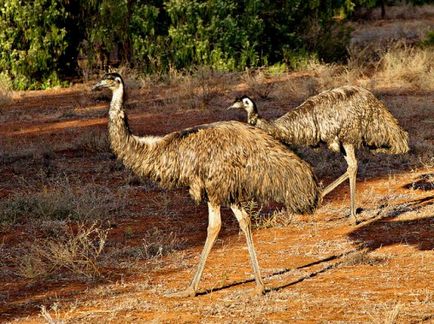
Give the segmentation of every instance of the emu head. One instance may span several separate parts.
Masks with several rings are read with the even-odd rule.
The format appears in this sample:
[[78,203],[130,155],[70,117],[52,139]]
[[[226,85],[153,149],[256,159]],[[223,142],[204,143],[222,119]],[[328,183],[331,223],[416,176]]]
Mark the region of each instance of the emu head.
[[245,95],[241,97],[237,97],[233,103],[228,109],[244,109],[249,115],[253,114],[257,114],[257,109],[256,105],[252,99]]
[[117,73],[106,73],[103,77],[101,81],[96,84],[92,87],[92,90],[97,90],[105,88],[107,88],[113,91],[113,92],[119,89],[124,87],[124,82],[121,76]]

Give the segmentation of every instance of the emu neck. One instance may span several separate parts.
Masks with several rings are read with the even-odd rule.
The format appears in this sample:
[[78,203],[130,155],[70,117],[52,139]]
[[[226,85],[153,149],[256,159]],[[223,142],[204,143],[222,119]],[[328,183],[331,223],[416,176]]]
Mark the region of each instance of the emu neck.
[[124,149],[131,144],[132,135],[129,129],[128,125],[127,118],[123,110],[123,95],[124,93],[122,87],[113,91],[113,94],[110,106],[109,113],[109,135],[111,146],[114,152],[119,158],[123,159],[123,154],[126,150]]
[[248,111],[248,113],[247,120],[250,125],[255,126],[256,126],[257,122],[260,117],[257,112],[253,111]]
[[123,109],[123,98],[124,94],[122,88],[114,90],[109,112],[109,122],[108,126],[109,130],[109,136],[111,147],[116,156],[123,161],[125,165],[141,175],[146,176],[152,171],[152,163],[149,163],[154,157],[153,149],[156,149],[156,144],[160,139],[156,137],[139,137],[132,134],[128,126],[128,119]]

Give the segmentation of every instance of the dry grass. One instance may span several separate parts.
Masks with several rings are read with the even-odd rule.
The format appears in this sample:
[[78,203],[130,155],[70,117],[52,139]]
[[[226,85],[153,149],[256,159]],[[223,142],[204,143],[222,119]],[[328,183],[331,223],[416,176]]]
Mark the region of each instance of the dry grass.
[[83,153],[85,152],[96,153],[107,153],[111,152],[107,134],[103,129],[95,128],[78,133],[71,136],[68,132],[50,137],[43,137],[38,141],[34,141],[27,137],[21,137],[17,136],[0,138],[0,158],[6,163],[12,163],[19,160],[37,160],[47,156],[54,156],[56,152],[68,150],[72,150]]
[[199,67],[194,71],[192,76],[195,84],[195,97],[197,101],[195,105],[199,109],[208,107],[210,103],[215,101],[217,97],[221,97],[227,92],[229,85],[230,87],[231,74],[221,73],[223,72],[214,71],[209,68],[203,67]]
[[259,206],[256,202],[252,200],[243,204],[243,207],[250,216],[252,223],[253,228],[259,229],[264,228],[271,228],[284,227],[289,225],[293,222],[294,214],[284,210],[275,210],[271,212],[266,213],[262,211],[262,206]]
[[260,69],[256,70],[248,70],[243,74],[241,78],[247,85],[250,92],[256,97],[262,99],[268,99],[273,91],[275,86],[275,85],[271,80],[271,76],[269,72],[265,69]]
[[290,77],[285,80],[285,79],[275,85],[273,92],[273,97],[277,98],[280,102],[284,104],[284,107],[287,107],[288,103],[292,101],[299,103],[306,99],[310,96],[318,93],[319,87],[318,79],[310,75],[304,75],[304,76],[293,78]]
[[[102,257],[101,264],[112,269],[116,268],[121,269],[124,274],[132,274],[145,269],[154,269],[159,266],[172,267],[185,267],[183,259],[183,251],[179,251],[185,247],[185,240],[178,237],[177,233],[157,228],[153,228],[145,233],[140,235],[141,240],[139,244],[127,245],[125,244],[112,246],[108,246],[107,250]],[[124,235],[126,242],[138,238],[131,228],[125,228]],[[164,259],[163,257],[169,258],[169,261]],[[142,261],[146,261],[145,265]]]
[[91,152],[102,153],[106,153],[111,152],[110,145],[107,132],[103,130],[99,129],[94,129],[94,130],[83,132],[76,137],[74,139],[69,148]]
[[57,232],[55,236],[41,239],[37,239],[28,246],[28,252],[18,261],[17,274],[28,279],[34,279],[48,276],[60,272],[65,272],[70,273],[88,278],[97,278],[101,276],[98,263],[99,258],[104,248],[107,239],[108,229],[104,229],[94,223],[90,225],[78,224],[74,230],[70,226],[66,225],[61,232]]
[[49,324],[62,324],[66,322],[62,320],[61,321],[60,308],[58,303],[53,303],[50,307],[49,311],[43,304],[40,308],[40,313],[44,320]]
[[125,84],[128,89],[149,89],[149,85],[153,82],[152,81],[151,77],[143,75],[136,70],[125,66],[122,66],[115,70],[118,73],[123,77]]
[[171,110],[175,106],[177,110],[194,109],[200,109],[212,108],[219,104],[234,83],[234,78],[232,73],[224,73],[213,70],[208,67],[197,67],[190,72],[182,71],[170,70],[167,75],[163,76],[159,82],[154,82],[153,85],[163,89],[166,94],[162,100],[162,108],[170,107]]
[[[402,43],[397,43],[387,49],[370,46],[362,49],[350,51],[351,55],[347,66],[341,66],[322,64],[315,62],[309,66],[307,72],[312,73],[314,78],[316,79],[317,91],[328,89],[347,84],[357,84],[368,88],[374,91],[380,88],[399,88],[407,90],[430,91],[434,88],[433,80],[434,78],[434,48],[430,47],[420,48],[408,46]],[[311,87],[311,85],[306,85],[306,87]]]
[[258,215],[257,217],[253,217],[254,227],[257,228],[275,228],[288,226],[293,224],[294,218],[294,214],[287,211],[281,210],[277,210],[270,213],[263,215]]
[[157,258],[161,257],[181,248],[184,244],[184,240],[177,237],[177,233],[171,232],[168,233],[156,228],[146,233],[145,237],[143,238],[143,242],[142,246],[143,250],[143,256],[147,259]]
[[369,313],[372,323],[378,324],[382,323],[383,324],[394,324],[399,322],[397,320],[399,315],[402,310],[402,305],[399,303],[394,304],[396,305],[391,305],[389,303],[385,304],[375,305],[375,306]]
[[113,213],[122,211],[126,207],[125,198],[120,192],[116,193],[112,192],[108,187],[92,184],[82,186],[79,190],[75,190],[67,178],[61,178],[48,181],[48,186],[43,188],[41,192],[20,192],[5,199],[0,202],[0,225],[4,231],[12,225],[27,223],[29,219],[34,221],[55,220],[78,220],[82,221],[86,220],[109,219],[113,217]]
[[427,33],[434,27],[429,21],[415,21],[397,21],[382,25],[366,25],[354,26],[358,29],[354,32],[353,31],[350,47],[359,49],[368,46],[380,48],[386,48],[394,43],[398,41],[408,44],[415,44],[424,38]]
[[[325,90],[345,85],[357,85],[367,88],[375,93],[387,90],[397,90],[401,92],[415,91],[422,92],[431,92],[434,88],[434,47],[413,47],[400,43],[396,43],[387,48],[383,48],[372,45],[359,49],[350,49],[350,57],[347,65],[324,64],[314,60],[306,65],[302,75],[296,77],[287,74],[278,81],[273,83],[272,92],[266,92],[265,97],[277,101],[279,107],[287,107],[292,101],[297,104],[311,96]],[[263,96],[250,85],[250,91],[259,103]]]
[[386,84],[393,87],[405,87],[409,89],[423,91],[430,91],[434,89],[434,48],[415,48],[404,46],[397,46],[388,50],[381,59],[378,73],[376,75],[378,82],[382,84]]

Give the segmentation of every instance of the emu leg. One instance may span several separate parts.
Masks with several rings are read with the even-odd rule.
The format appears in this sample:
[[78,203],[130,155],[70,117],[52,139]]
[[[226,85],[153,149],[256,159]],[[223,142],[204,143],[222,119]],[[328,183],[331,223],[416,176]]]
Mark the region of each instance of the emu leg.
[[198,287],[204,268],[207,258],[212,247],[217,237],[221,227],[221,223],[220,206],[212,204],[208,202],[209,218],[209,222],[207,230],[207,237],[201,254],[199,263],[195,274],[188,288],[184,291],[183,291],[169,295],[172,297],[195,297]]
[[350,144],[344,144],[343,146],[346,153],[345,158],[348,164],[347,173],[349,177],[350,189],[350,197],[351,201],[350,206],[350,211],[351,215],[354,219],[355,224],[358,224],[359,222],[356,216],[356,209],[355,205],[356,195],[356,182],[358,163],[355,154],[354,146]]
[[246,238],[250,259],[251,263],[254,273],[256,284],[256,288],[255,290],[257,294],[263,294],[265,290],[264,284],[262,280],[260,271],[253,242],[251,230],[251,222],[250,217],[245,210],[241,207],[232,204],[231,208],[237,219],[239,223],[241,229],[244,233]]
[[332,183],[325,188],[322,192],[321,195],[321,199],[326,195],[332,191],[343,182],[349,178],[348,172],[346,172],[342,175]]

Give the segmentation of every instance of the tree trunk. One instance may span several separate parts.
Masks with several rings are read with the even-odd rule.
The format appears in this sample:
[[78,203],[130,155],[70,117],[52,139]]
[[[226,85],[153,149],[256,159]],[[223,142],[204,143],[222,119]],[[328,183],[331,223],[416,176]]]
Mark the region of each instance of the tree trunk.
[[384,19],[386,14],[385,9],[385,1],[383,0],[379,1],[381,2],[381,18]]

